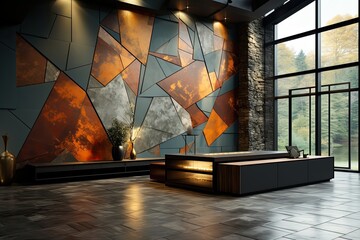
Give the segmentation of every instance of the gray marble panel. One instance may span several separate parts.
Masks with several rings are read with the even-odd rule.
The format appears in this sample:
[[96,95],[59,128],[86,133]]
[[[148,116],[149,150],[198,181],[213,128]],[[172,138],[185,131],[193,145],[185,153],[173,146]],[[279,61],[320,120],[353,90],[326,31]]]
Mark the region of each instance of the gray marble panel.
[[132,106],[135,106],[136,102],[136,96],[131,89],[127,84],[125,81],[124,84],[126,89],[126,93],[127,91],[129,101]]
[[[150,45],[150,51],[155,52],[159,48],[165,44],[178,35],[178,24],[177,22],[167,21],[162,19],[156,18],[155,18],[152,37]],[[175,49],[168,49],[173,51],[167,53],[163,53],[166,54],[172,55],[173,52],[177,50],[177,48]]]
[[135,147],[138,152],[142,152],[154,146],[166,141],[171,138],[181,134],[186,131],[181,121],[170,97],[157,97],[153,99],[140,131],[136,139],[136,147]]
[[8,135],[9,139],[8,142],[8,149],[12,154],[16,156],[19,152],[26,138],[30,131],[31,130],[27,127],[9,111],[7,110],[0,110],[0,117],[1,121],[0,128],[0,135]]
[[190,131],[192,131],[192,123],[190,114],[178,103],[173,99],[172,100],[174,105],[180,119],[183,125],[185,130]]
[[214,37],[213,33],[208,27],[201,23],[197,22],[196,21],[196,25],[198,34],[197,34],[200,40],[202,50],[203,50],[204,55],[205,55],[213,51],[214,51]]
[[45,82],[51,82],[56,81],[56,80],[58,77],[60,73],[60,70],[49,61],[47,61],[46,71],[45,76]]
[[91,68],[91,64],[76,68],[66,71],[65,72],[68,76],[78,84],[82,89],[86,90],[88,85],[88,82],[90,74]]
[[154,56],[150,55],[149,55],[146,69],[144,79],[142,85],[142,93],[158,82],[166,77],[161,68],[158,62]]
[[55,40],[39,38],[40,37],[35,37],[27,35],[23,35],[23,37],[27,40],[41,53],[61,70],[65,71],[68,54],[69,48],[69,43],[67,42]]
[[60,16],[56,16],[56,19],[53,27],[51,31],[50,36],[51,39],[64,41],[71,42],[71,18]]
[[109,128],[113,119],[116,118],[120,121],[130,124],[132,121],[131,107],[125,87],[124,82],[119,74],[115,79],[110,82],[106,87],[100,88],[96,88],[88,89],[88,94],[105,128]]
[[157,60],[161,68],[165,74],[166,76],[167,77],[180,70],[181,70],[181,67],[177,65],[171,63],[167,61],[165,61],[159,58],[157,58]]
[[49,95],[54,83],[50,83],[31,85],[25,87],[17,88],[16,95],[17,100],[16,103],[16,109],[11,112],[17,116],[20,120],[30,128],[33,126],[39,114]]

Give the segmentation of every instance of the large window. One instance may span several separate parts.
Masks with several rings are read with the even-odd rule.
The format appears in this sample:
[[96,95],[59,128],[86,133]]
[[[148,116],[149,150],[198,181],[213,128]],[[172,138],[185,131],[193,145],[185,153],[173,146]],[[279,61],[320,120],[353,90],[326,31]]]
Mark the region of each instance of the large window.
[[264,19],[266,31],[272,33],[272,37],[266,36],[266,53],[272,52],[270,61],[266,56],[267,65],[273,64],[273,72],[266,78],[274,85],[275,141],[275,147],[279,150],[284,150],[284,145],[297,145],[307,153],[315,155],[331,155],[335,157],[335,168],[359,171],[359,74],[359,0],[292,0]]

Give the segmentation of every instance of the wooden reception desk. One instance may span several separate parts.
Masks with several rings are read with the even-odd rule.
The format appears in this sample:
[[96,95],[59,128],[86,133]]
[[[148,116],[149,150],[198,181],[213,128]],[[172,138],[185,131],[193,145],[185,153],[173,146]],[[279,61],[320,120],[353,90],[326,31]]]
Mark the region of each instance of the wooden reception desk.
[[208,154],[186,155],[177,154],[165,155],[165,181],[166,185],[217,193],[226,193],[240,195],[277,189],[287,187],[301,185],[330,180],[334,177],[334,157],[325,156],[310,156],[307,158],[298,158],[296,159],[288,158],[288,153],[284,151],[253,151],[251,152],[239,152]]

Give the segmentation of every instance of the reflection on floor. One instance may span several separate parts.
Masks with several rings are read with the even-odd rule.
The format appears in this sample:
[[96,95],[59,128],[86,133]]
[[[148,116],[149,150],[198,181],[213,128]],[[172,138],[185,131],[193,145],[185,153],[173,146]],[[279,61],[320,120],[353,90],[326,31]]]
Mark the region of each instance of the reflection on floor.
[[356,239],[360,239],[360,174],[336,172],[335,178],[329,182],[301,187],[242,197],[235,197],[224,195],[210,195],[168,187],[152,181],[146,176],[43,185],[0,187],[0,239],[167,239],[267,239]]

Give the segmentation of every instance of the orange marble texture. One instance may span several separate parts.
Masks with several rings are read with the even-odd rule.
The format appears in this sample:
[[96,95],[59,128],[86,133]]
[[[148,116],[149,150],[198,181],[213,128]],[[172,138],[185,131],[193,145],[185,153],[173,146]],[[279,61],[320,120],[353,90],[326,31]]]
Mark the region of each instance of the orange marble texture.
[[137,13],[132,11],[124,10],[118,10],[118,17],[120,26],[121,44],[133,54],[142,64],[146,65],[150,44],[152,33],[154,21],[154,17]]
[[224,131],[229,127],[217,113],[217,112],[213,110],[210,115],[209,119],[204,129],[203,128],[203,133],[208,146],[209,146],[220,136],[221,136]]
[[194,128],[204,123],[208,120],[208,117],[200,110],[196,104],[193,104],[193,105],[186,109],[186,111],[190,114],[192,125],[193,129]]
[[181,70],[177,72],[165,79],[159,82],[158,85],[162,88],[172,97],[184,108],[187,108],[196,102],[208,95],[212,92],[212,88],[208,73],[206,68],[204,62],[199,61],[195,61]]
[[139,86],[139,83],[141,71],[141,63],[137,60],[136,60],[131,64],[123,71],[122,71],[121,75],[123,79],[128,85],[134,94],[137,95]]
[[51,162],[62,152],[67,151],[79,161],[103,160],[107,160],[111,159],[111,144],[108,139],[106,132],[102,125],[85,92],[65,74],[61,73],[52,90],[38,118],[30,132],[18,156],[18,162]]
[[47,62],[46,58],[43,56],[35,49],[20,36],[18,34],[16,37],[16,86],[19,87],[28,85],[44,83],[45,79],[46,66]]

